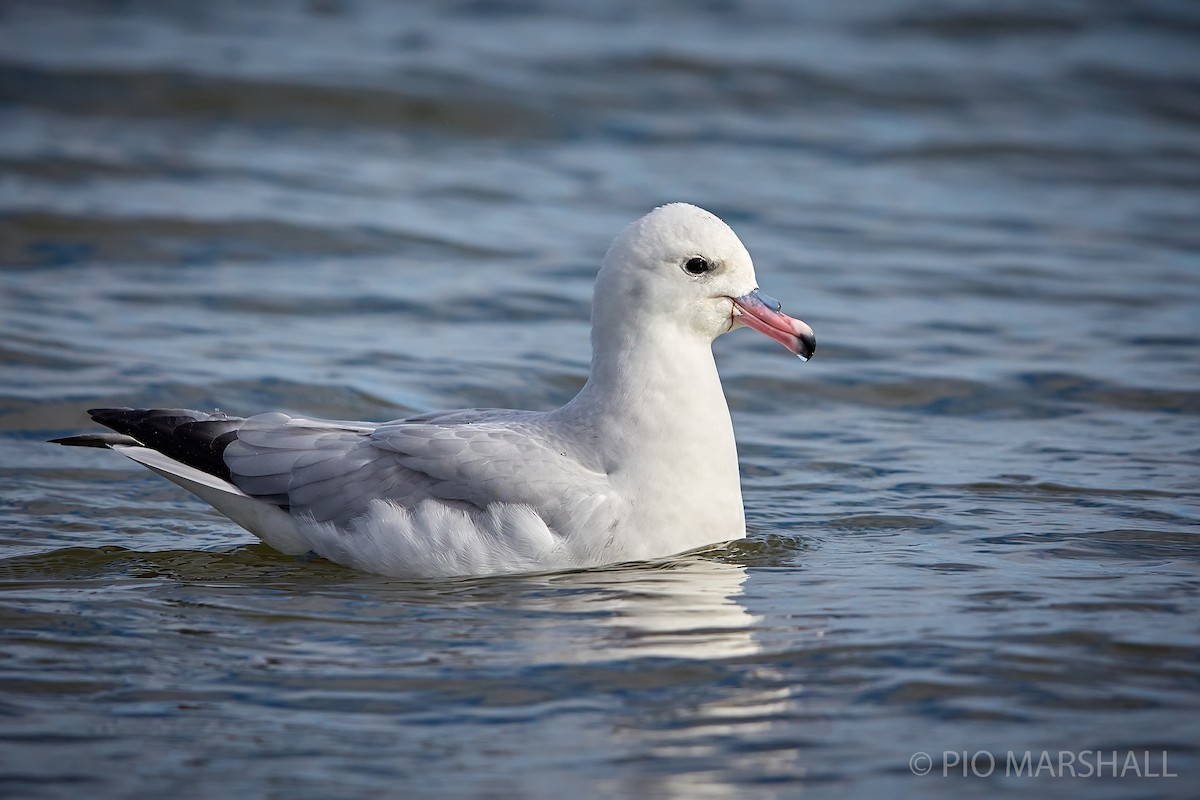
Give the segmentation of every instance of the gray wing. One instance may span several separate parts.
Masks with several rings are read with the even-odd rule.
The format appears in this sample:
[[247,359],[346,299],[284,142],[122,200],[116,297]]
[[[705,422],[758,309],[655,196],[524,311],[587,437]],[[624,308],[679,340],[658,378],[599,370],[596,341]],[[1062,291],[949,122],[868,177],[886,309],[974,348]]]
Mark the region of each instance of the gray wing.
[[532,505],[554,528],[566,520],[558,519],[581,505],[589,506],[608,489],[606,475],[581,463],[565,440],[536,413],[472,410],[414,417],[380,425],[319,420],[272,413],[248,418],[223,454],[233,482],[246,493],[290,508],[293,512],[341,525],[365,513],[372,500],[383,499],[409,508],[428,498],[460,507],[484,508],[494,502]]

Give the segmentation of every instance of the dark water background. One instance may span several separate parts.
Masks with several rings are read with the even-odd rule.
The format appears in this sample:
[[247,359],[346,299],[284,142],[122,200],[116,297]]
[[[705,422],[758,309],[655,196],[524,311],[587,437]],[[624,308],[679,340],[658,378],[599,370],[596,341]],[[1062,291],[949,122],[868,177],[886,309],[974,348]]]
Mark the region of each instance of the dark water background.
[[[1195,796],[1200,770],[1200,8],[1193,2],[596,3],[314,1],[307,3],[3,3],[0,12],[0,795],[7,797],[748,797]],[[729,220],[754,254],[762,287],[817,329],[821,350],[808,366],[749,332],[716,343],[740,441],[750,541],[663,565],[540,577],[412,584],[276,555],[171,485],[113,454],[51,447],[43,439],[88,428],[82,409],[98,405],[176,405],[251,413],[279,408],[331,417],[382,419],[458,406],[554,407],[585,380],[590,282],[609,239],[629,220],[671,199],[700,203]],[[1172,779],[940,778],[944,750],[1004,751],[1167,751]],[[934,775],[911,775],[909,757],[932,753]]]

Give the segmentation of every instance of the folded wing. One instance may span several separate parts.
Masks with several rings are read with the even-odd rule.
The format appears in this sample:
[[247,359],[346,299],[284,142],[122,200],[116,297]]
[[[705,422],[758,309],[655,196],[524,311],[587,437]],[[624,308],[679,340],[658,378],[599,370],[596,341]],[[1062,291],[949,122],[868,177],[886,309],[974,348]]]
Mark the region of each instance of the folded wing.
[[607,476],[583,462],[545,420],[544,415],[531,412],[472,410],[410,418],[381,425],[321,420],[276,413],[258,415],[245,420],[223,454],[232,482],[246,494],[289,508],[292,512],[343,527],[366,513],[373,500],[384,500],[410,509],[429,499],[466,510],[482,510],[495,503],[528,505],[553,529],[562,530],[572,515],[591,515],[608,493]]

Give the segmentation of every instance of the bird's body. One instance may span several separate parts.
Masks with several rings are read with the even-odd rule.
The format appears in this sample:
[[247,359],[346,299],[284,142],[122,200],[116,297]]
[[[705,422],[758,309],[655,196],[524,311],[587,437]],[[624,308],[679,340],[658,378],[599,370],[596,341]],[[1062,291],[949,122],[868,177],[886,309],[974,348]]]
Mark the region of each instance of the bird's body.
[[744,324],[763,331],[806,359],[815,345],[810,328],[784,315],[757,290],[750,258],[732,231],[715,217],[690,205],[674,204],[657,209],[628,228],[614,241],[598,276],[593,311],[593,359],[589,380],[572,402],[548,412],[476,409],[426,414],[382,424],[317,420],[275,412],[243,419],[186,410],[99,409],[92,417],[117,432],[56,439],[61,443],[111,447],[183,486],[285,554],[310,552],[370,572],[407,577],[438,577],[560,570],[655,558],[743,537],[745,529],[733,428],[710,347],[715,336]]

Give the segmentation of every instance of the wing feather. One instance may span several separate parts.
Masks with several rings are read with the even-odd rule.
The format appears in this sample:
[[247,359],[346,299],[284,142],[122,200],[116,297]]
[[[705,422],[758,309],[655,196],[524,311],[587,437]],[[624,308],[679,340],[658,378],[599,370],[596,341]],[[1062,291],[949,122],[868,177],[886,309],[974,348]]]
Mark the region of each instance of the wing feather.
[[247,494],[287,506],[294,512],[343,526],[366,513],[372,501],[381,499],[409,509],[430,498],[460,508],[484,509],[495,502],[528,505],[552,525],[608,489],[607,477],[573,457],[569,445],[534,412],[469,411],[417,417],[381,425],[308,419],[275,412],[248,418],[224,453],[234,484]]

